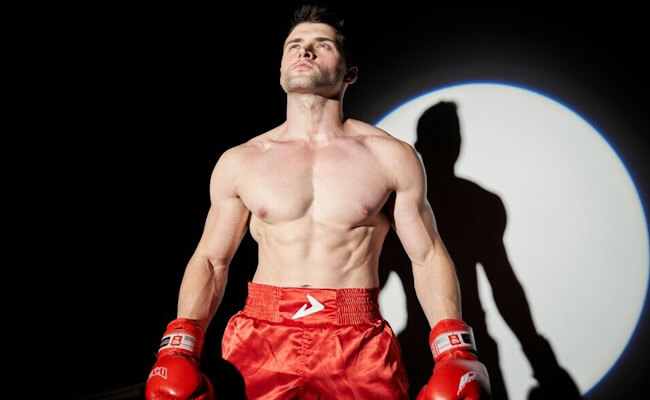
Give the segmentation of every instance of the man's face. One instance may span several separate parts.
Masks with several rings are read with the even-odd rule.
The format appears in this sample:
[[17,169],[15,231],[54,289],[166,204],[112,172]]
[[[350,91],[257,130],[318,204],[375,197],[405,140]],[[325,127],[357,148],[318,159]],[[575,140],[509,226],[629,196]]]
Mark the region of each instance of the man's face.
[[281,70],[280,83],[286,93],[315,93],[330,97],[335,95],[339,92],[346,70],[345,62],[336,45],[335,38],[336,32],[331,26],[321,23],[301,23],[295,27],[285,41],[281,63]]

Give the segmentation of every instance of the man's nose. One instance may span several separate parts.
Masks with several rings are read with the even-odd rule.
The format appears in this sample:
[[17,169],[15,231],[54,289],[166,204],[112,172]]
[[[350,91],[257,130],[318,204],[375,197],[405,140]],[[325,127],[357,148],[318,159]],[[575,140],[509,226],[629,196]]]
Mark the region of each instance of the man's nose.
[[313,58],[314,55],[310,48],[303,47],[301,50],[301,57],[308,58]]

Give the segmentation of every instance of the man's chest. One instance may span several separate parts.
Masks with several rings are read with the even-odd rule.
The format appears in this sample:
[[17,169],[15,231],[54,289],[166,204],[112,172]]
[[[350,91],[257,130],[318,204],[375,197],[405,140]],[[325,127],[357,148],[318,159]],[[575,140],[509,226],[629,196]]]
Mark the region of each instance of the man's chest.
[[275,151],[269,151],[250,160],[237,185],[240,197],[246,206],[258,217],[268,223],[279,223],[298,219],[307,216],[318,221],[352,226],[374,217],[380,210],[392,190],[380,161],[362,146],[350,146],[346,148],[334,148],[315,151],[297,148],[280,148]]

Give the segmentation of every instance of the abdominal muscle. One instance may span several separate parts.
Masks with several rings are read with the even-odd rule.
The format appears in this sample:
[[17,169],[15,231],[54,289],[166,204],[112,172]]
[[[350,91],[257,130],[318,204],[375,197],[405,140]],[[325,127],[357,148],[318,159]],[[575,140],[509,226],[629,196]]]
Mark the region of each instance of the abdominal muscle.
[[252,282],[282,287],[349,288],[369,288],[378,286],[378,261],[384,239],[389,227],[388,219],[382,212],[366,223],[355,227],[337,225],[326,221],[316,221],[308,214],[299,219],[277,224],[267,224],[253,213],[250,223],[250,232],[259,245],[258,266]]

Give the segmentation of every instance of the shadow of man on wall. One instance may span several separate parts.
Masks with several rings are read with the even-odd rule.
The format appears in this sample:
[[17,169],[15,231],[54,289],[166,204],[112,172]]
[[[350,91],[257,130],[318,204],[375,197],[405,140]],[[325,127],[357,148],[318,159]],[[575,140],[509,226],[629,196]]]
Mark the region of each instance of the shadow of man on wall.
[[[529,361],[538,384],[528,394],[528,400],[549,399],[580,399],[581,395],[571,377],[558,363],[549,342],[537,333],[525,293],[510,264],[503,241],[507,219],[506,210],[500,198],[471,181],[455,176],[454,169],[461,147],[460,127],[455,102],[440,102],[425,111],[418,121],[416,148],[422,158],[427,174],[428,198],[435,214],[439,233],[455,265],[461,291],[463,320],[473,328],[480,359],[489,371],[493,399],[509,399],[500,367],[497,344],[487,330],[485,315],[478,295],[477,266],[482,266],[491,287],[495,303],[502,317],[519,340],[522,350]],[[391,270],[395,271],[402,280],[407,300],[408,323],[404,331],[398,335],[410,383],[410,396],[414,398],[430,376],[433,362],[427,343],[430,328],[415,294],[411,265],[395,233],[391,230],[386,239],[380,261],[380,277],[382,288]]]

